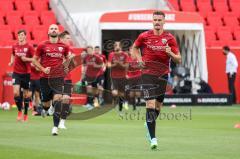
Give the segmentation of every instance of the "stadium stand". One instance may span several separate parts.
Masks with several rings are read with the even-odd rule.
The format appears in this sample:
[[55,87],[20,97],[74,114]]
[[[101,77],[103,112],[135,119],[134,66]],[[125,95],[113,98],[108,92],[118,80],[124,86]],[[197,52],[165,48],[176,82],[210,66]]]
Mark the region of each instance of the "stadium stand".
[[[240,5],[240,0],[169,0],[170,3],[173,8],[178,11],[188,11],[192,12],[196,11],[197,12],[204,18],[205,24],[205,28],[208,28],[205,30],[206,34],[206,46],[211,47],[209,46],[219,47],[225,44],[228,44],[232,46],[238,46],[240,42],[240,38],[238,37],[239,33],[240,32],[236,31],[240,29],[239,23],[240,13],[239,7]],[[213,39],[216,35],[217,39]]]
[[[56,23],[57,25],[57,20],[55,15],[52,11],[49,6],[49,0],[1,0],[0,3],[0,29],[2,37],[0,41],[0,46],[7,47],[5,46],[10,46],[14,43],[15,43],[17,32],[20,29],[24,29],[27,31],[28,35],[28,39],[32,44],[36,44],[41,41],[47,39],[47,34],[46,28],[51,24]],[[62,25],[61,27],[60,25],[61,30],[64,30]],[[38,27],[39,31],[35,31],[37,30]],[[44,33],[44,35],[41,34]],[[38,35],[43,35],[41,36]]]

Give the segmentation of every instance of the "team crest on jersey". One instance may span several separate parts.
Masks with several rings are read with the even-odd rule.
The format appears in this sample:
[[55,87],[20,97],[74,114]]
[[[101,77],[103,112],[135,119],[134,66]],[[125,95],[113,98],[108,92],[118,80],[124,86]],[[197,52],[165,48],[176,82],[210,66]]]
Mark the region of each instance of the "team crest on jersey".
[[59,51],[62,52],[63,51],[63,47],[58,47]]
[[120,56],[120,60],[124,60],[124,56]]
[[24,48],[23,51],[26,52],[28,51],[28,48]]
[[167,43],[167,39],[162,38],[164,39],[162,39],[162,44],[166,44]]

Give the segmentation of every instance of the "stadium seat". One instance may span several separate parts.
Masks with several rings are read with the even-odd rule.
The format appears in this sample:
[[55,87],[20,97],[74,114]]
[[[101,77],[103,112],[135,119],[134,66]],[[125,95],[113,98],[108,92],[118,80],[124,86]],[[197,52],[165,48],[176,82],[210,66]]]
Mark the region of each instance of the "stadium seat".
[[34,10],[39,11],[49,10],[48,3],[49,3],[48,0],[32,0],[32,5]]
[[8,45],[10,40],[11,42],[13,39],[12,33],[10,29],[0,29],[0,34],[1,36],[0,41],[1,45]]
[[47,30],[48,32],[47,27],[43,26],[36,26],[35,28],[34,26],[32,33],[34,40],[38,43],[44,41],[48,39],[48,37]]
[[14,10],[14,8],[13,4],[11,0],[1,0],[0,3],[0,11],[4,13],[6,13],[10,11]]
[[192,12],[196,12],[196,8],[195,1],[193,0],[181,0],[180,2],[181,10],[183,11]]
[[239,11],[240,1],[238,0],[230,0],[229,3],[230,10],[234,12],[238,12]]
[[222,19],[221,17],[216,15],[217,16],[212,16],[208,15],[207,20],[207,24],[211,26],[211,27],[215,29],[221,26],[223,26]]
[[220,12],[228,12],[229,11],[228,0],[213,0],[213,7],[215,11]]
[[31,10],[33,11],[26,11],[22,14],[25,16],[31,16],[38,17],[39,16],[39,12],[35,11]]
[[231,28],[227,27],[219,27],[217,30],[217,36],[219,40],[227,42],[228,41],[234,40],[233,39]]
[[31,4],[30,0],[15,0],[14,4],[15,3],[16,10],[26,11],[27,10],[32,10]]
[[200,1],[197,1],[197,10],[198,10],[200,15],[205,18],[206,18],[207,14],[213,12],[213,10],[210,2],[208,1],[209,2],[202,1],[204,2]]
[[21,20],[22,16],[22,12],[20,11],[11,11],[9,12],[8,12],[6,16],[6,20],[8,25],[22,25],[22,18]]
[[[237,30],[236,28],[233,33],[234,33],[234,38],[240,42],[240,28]],[[240,46],[240,43],[239,44]]]
[[40,17],[41,17],[41,21],[43,25],[45,25],[56,24],[57,22],[55,15],[52,11],[42,11]]
[[237,18],[234,16],[225,16],[224,18],[224,22],[226,26],[235,27],[235,26],[239,26],[239,22]]
[[206,43],[207,45],[211,43],[212,41],[216,41],[216,35],[215,30],[211,27],[205,27],[205,35]]
[[39,17],[34,15],[27,15],[25,16],[24,17],[24,21],[26,25],[35,26],[35,25],[39,25],[40,24],[39,21]]
[[169,2],[175,10],[179,11],[180,9],[180,7],[179,0],[168,0]]
[[5,25],[4,18],[4,14],[0,12],[0,25]]

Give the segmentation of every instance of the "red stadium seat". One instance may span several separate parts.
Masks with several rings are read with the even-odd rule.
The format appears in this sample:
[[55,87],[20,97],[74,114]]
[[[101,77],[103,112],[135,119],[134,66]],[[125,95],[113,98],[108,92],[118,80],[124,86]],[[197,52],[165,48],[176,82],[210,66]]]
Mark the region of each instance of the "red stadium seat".
[[10,25],[22,25],[22,21],[21,16],[22,18],[22,12],[20,11],[10,11],[12,12],[8,12],[6,16],[7,24]]
[[37,16],[31,15],[28,15],[24,16],[24,21],[26,25],[35,26],[35,25],[39,25],[40,24],[39,21],[39,17]]
[[235,26],[239,26],[239,22],[237,18],[234,16],[225,16],[224,18],[224,22],[226,26],[235,27]]
[[201,1],[197,1],[197,8],[199,12],[199,14],[203,16],[205,19],[207,16],[207,14],[213,12],[212,7],[210,1],[207,2],[203,1],[204,2]]
[[194,0],[181,0],[180,3],[181,9],[184,11],[191,12],[195,12],[196,10],[196,6]]
[[216,41],[216,34],[214,29],[210,27],[205,27],[205,35],[206,43],[207,45],[211,43],[212,41]]
[[1,0],[0,3],[0,11],[3,12],[7,13],[8,12],[13,10],[14,8],[12,1],[13,0]]
[[61,31],[62,33],[65,29],[62,25],[58,25],[60,33]]
[[39,16],[39,12],[35,11],[26,11],[22,14],[25,16],[31,16],[38,17]]
[[36,26],[38,27],[34,27],[32,33],[34,40],[39,43],[40,42],[48,39],[48,36],[47,31],[48,31],[47,27],[43,26]]
[[208,16],[207,19],[208,25],[209,25],[215,29],[221,26],[223,26],[222,20],[220,16],[214,16],[216,17],[212,16]]
[[25,11],[28,10],[32,10],[31,4],[30,0],[15,0],[15,6],[17,10]]
[[[234,38],[239,41],[240,41],[240,27],[238,30],[234,30]],[[240,47],[240,44],[239,45]]]
[[32,3],[34,10],[39,11],[49,10],[48,3],[49,3],[48,0],[32,0]]
[[219,27],[217,30],[217,34],[219,39],[222,41],[227,41],[225,42],[232,40],[233,40],[233,38],[232,33],[230,28],[226,27]]
[[4,25],[5,24],[4,19],[4,14],[0,12],[0,25]]
[[12,33],[10,29],[2,29],[1,31],[0,29],[0,33],[1,37],[0,40],[2,44],[4,43],[8,43],[8,41],[12,41],[13,39]]
[[175,10],[180,10],[180,5],[178,0],[168,0],[169,2]]
[[47,25],[56,24],[57,22],[55,15],[52,11],[44,11],[42,12],[41,13],[41,20],[43,25]]
[[220,12],[228,12],[229,11],[228,0],[214,0],[213,3],[213,7],[215,11]]
[[239,11],[240,1],[238,0],[230,0],[229,3],[230,10],[234,12],[238,12]]

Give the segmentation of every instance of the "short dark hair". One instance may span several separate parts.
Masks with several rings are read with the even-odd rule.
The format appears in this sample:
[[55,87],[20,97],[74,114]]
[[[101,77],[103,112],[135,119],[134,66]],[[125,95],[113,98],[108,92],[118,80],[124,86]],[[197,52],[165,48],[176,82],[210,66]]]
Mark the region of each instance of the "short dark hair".
[[89,48],[93,49],[93,46],[89,45],[85,48],[87,49]]
[[223,46],[223,50],[227,51],[231,51],[230,50],[229,46]]
[[17,34],[20,35],[18,34],[24,33],[26,35],[27,34],[26,31],[27,30],[21,29],[19,30],[18,30]]
[[95,46],[95,49],[98,48],[100,49],[100,46]]
[[157,10],[153,12],[153,15],[163,15],[161,16],[165,17],[165,13],[161,11]]
[[70,35],[70,33],[66,30],[64,31],[59,34],[59,38],[61,38],[61,39],[65,37],[66,35]]

